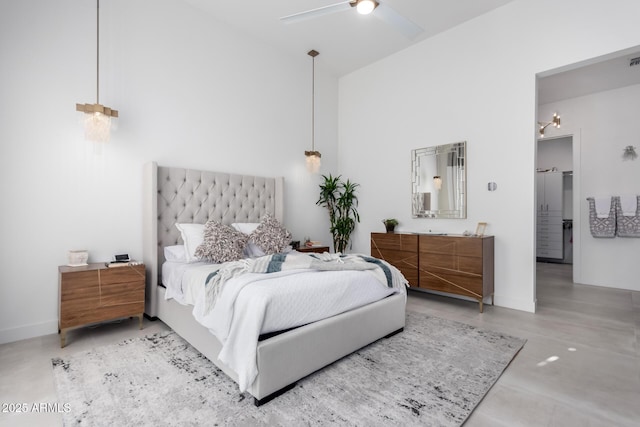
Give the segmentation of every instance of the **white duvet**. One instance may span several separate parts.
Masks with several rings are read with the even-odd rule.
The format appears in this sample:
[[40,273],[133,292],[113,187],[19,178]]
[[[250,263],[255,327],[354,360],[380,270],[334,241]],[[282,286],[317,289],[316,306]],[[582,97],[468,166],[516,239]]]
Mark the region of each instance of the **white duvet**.
[[330,317],[381,299],[396,292],[405,292],[401,274],[392,267],[396,287],[388,287],[386,278],[381,269],[362,271],[324,271],[292,270],[266,274],[248,273],[229,280],[221,290],[213,309],[206,313],[204,291],[207,276],[218,269],[221,265],[193,264],[186,268],[183,264],[172,269],[163,267],[163,281],[167,287],[166,299],[174,298],[181,303],[194,305],[193,314],[197,321],[209,329],[223,345],[218,358],[237,373],[240,392],[245,391],[253,382],[257,375],[256,353],[259,335],[299,326]]

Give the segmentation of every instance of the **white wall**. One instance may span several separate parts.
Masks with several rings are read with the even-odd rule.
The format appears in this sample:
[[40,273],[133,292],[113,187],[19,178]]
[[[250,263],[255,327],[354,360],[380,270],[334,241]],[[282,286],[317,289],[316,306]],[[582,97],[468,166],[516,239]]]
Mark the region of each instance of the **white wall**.
[[587,196],[640,195],[640,161],[622,161],[623,147],[634,145],[639,148],[638,139],[640,132],[640,106],[638,102],[640,95],[640,84],[539,106],[539,117],[549,117],[556,111],[562,115],[562,128],[546,132],[551,136],[559,134],[578,136],[579,144],[574,144],[574,149],[579,149],[579,163],[574,171],[574,184],[579,183],[579,191],[574,191],[574,281],[587,284],[635,290],[640,290],[637,272],[638,256],[640,252],[640,239],[630,238],[616,238],[612,239],[594,238],[590,235]]
[[538,139],[537,161],[536,165],[537,169],[541,169],[545,170],[555,168],[559,171],[572,171],[573,166],[572,147],[572,137],[549,138],[550,131],[546,131],[546,136],[542,139]]
[[[400,220],[399,230],[421,231],[431,229],[454,233],[474,229],[478,221],[488,221],[487,232],[496,236],[495,271],[495,303],[501,306],[530,311],[535,311],[534,195],[536,119],[536,74],[542,72],[640,44],[640,29],[634,21],[640,12],[640,1],[622,0],[606,3],[594,1],[568,0],[560,2],[549,0],[520,0],[516,1],[340,79],[340,170],[343,175],[362,184],[360,195],[362,219],[354,237],[354,250],[368,252],[370,231],[382,231],[381,219],[394,216]],[[468,140],[468,219],[461,220],[412,219],[410,208],[410,150],[416,148],[454,142]],[[498,184],[497,192],[488,192],[486,184],[492,180]]]
[[[95,103],[95,2],[83,0],[21,0],[0,3],[0,193],[1,197],[0,230],[2,253],[0,272],[0,343],[57,331],[58,266],[67,263],[67,249],[89,249],[91,262],[110,260],[115,253],[128,253],[139,260],[142,255],[142,164],[154,160],[164,165],[270,176],[285,176],[285,224],[299,240],[306,236],[330,243],[327,212],[316,206],[319,176],[309,176],[304,169],[304,152],[311,145],[311,61],[305,51],[293,58],[242,34],[178,0],[111,0],[101,2],[101,103],[119,110],[118,129],[98,157],[84,140],[75,103]],[[337,164],[337,78],[324,71],[321,56],[316,60],[316,148],[323,153],[323,173],[335,172]]]

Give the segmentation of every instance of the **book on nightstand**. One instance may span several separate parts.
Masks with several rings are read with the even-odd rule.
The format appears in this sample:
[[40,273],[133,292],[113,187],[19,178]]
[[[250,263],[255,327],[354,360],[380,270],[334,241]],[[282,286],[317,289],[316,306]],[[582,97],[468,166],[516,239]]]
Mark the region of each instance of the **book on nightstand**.
[[125,262],[119,261],[105,262],[105,266],[109,268],[114,268],[118,267],[131,266],[141,265],[143,263],[136,261],[131,260]]

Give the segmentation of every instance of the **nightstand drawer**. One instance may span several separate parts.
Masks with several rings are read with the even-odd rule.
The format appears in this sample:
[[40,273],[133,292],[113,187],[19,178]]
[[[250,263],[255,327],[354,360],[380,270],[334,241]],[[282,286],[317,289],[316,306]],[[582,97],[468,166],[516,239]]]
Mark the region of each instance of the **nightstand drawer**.
[[122,304],[144,302],[145,286],[144,281],[136,281],[138,282],[121,283],[101,284],[100,303],[101,306],[121,305]]
[[[80,299],[99,298],[99,277],[96,271],[78,271],[76,272],[64,273],[64,287],[61,288],[61,301],[75,300]],[[62,280],[61,275],[60,280],[61,282]]]
[[123,266],[106,268],[99,270],[100,274],[100,281],[102,285],[114,284],[128,282],[135,282],[140,280],[144,281],[145,275],[144,265],[138,265],[134,266]]

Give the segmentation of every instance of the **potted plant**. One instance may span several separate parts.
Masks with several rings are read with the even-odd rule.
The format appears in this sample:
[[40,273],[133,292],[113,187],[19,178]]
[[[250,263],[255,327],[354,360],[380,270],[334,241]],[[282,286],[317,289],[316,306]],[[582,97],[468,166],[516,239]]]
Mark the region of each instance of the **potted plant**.
[[385,219],[382,221],[384,224],[386,228],[386,232],[389,233],[393,233],[395,228],[399,223],[397,219],[393,218],[388,218],[390,219]]
[[327,208],[329,212],[330,222],[330,231],[333,237],[333,242],[334,252],[339,252],[343,253],[349,244],[350,237],[355,228],[356,223],[360,221],[359,215],[357,209],[358,200],[355,194],[356,189],[359,185],[348,180],[345,182],[341,182],[341,176],[333,177],[331,174],[328,176],[323,175],[324,182],[319,185],[320,189],[320,195],[316,204]]

